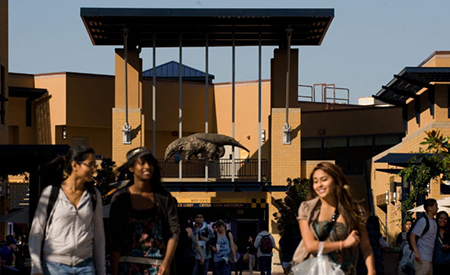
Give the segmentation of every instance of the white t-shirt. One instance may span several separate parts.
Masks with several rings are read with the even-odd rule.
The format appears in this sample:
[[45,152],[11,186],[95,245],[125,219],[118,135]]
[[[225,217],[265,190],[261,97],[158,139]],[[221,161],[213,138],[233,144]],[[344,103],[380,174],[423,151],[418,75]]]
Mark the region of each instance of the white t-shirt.
[[424,218],[420,218],[417,222],[412,231],[416,235],[420,238],[417,240],[417,245],[421,259],[432,262],[435,240],[437,232],[437,224],[435,219],[431,219],[427,216],[425,216],[429,221],[429,228],[427,232],[422,236],[421,235],[426,225],[426,221]]

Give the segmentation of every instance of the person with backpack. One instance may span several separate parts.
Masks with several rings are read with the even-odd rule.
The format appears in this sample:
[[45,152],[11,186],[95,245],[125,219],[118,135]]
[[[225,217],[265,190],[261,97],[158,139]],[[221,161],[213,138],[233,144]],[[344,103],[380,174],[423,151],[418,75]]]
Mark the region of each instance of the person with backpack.
[[268,229],[267,224],[263,223],[260,227],[260,232],[257,236],[255,240],[254,246],[258,249],[257,256],[258,257],[259,269],[262,275],[271,275],[272,258],[273,254],[272,250],[275,246],[275,241],[272,235],[267,231]]
[[161,172],[158,161],[146,147],[138,147],[127,152],[127,161],[117,169],[129,179],[127,185],[118,189],[111,200],[110,217],[112,275],[138,274],[159,275],[172,275],[176,274],[174,257],[180,233],[176,202],[172,195],[163,185],[161,179]]
[[211,257],[211,250],[209,247],[209,242],[214,238],[214,234],[212,230],[208,226],[206,222],[204,221],[204,217],[202,213],[197,213],[194,219],[195,220],[195,224],[193,229],[193,233],[198,242],[199,245],[202,250],[203,260],[200,253],[196,253],[195,258],[195,264],[192,275],[207,275],[208,270]]
[[[71,148],[65,156],[58,157],[47,165],[45,178],[52,184],[43,189],[33,220],[30,232],[29,247],[32,264],[31,274],[100,274],[105,275],[105,237],[103,223],[103,210],[100,192],[91,183],[97,168],[94,149],[86,146],[76,146]],[[64,173],[68,176],[63,178]]]
[[217,232],[213,241],[211,242],[210,247],[214,252],[214,257],[213,255],[214,263],[214,268],[217,275],[231,275],[231,265],[230,261],[237,262],[235,246],[234,240],[233,236],[230,231],[226,230],[225,224],[222,220],[218,220],[215,224]]
[[437,224],[434,218],[438,211],[438,205],[435,199],[426,199],[423,206],[426,211],[426,215],[423,217],[418,219],[411,229],[411,233],[409,237],[410,247],[414,252],[414,267],[416,275],[429,275],[433,274],[433,269],[432,265],[434,248],[437,231]]

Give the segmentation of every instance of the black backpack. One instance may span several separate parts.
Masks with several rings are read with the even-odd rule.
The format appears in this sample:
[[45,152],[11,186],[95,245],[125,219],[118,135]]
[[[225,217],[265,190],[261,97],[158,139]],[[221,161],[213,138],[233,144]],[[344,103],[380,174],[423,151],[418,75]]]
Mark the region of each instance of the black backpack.
[[[412,232],[412,231],[417,223],[420,219],[425,218],[426,224],[424,228],[420,237],[421,237],[428,232],[430,225],[429,219],[425,216],[423,216],[415,221],[412,225],[410,229],[407,233],[407,239],[410,250],[414,251],[410,241],[410,236]],[[417,245],[417,241],[419,237],[420,236],[416,236],[416,243]]]

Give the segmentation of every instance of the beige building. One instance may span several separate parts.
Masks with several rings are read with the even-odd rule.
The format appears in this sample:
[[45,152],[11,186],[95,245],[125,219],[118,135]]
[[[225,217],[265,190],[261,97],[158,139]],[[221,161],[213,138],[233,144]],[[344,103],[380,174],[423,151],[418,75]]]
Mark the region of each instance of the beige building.
[[[120,30],[109,33],[108,23],[135,16],[132,9],[116,9],[102,15],[103,9],[82,9],[81,14],[93,45],[114,45],[118,47],[110,57],[115,59],[115,76],[65,72],[38,74],[7,73],[7,51],[1,43],[0,62],[5,68],[5,98],[5,126],[0,126],[0,144],[21,145],[70,145],[85,144],[93,147],[99,156],[110,157],[119,164],[123,162],[127,151],[138,146],[148,146],[158,159],[163,159],[165,148],[175,139],[199,132],[217,133],[232,136],[251,151],[236,150],[234,166],[230,160],[231,148],[226,148],[226,155],[222,160],[209,163],[207,172],[203,161],[182,162],[182,174],[174,160],[161,163],[166,184],[179,202],[180,211],[190,215],[201,211],[210,222],[222,218],[228,223],[239,243],[258,232],[261,221],[269,224],[270,231],[279,238],[273,215],[277,211],[273,204],[273,200],[285,197],[286,178],[307,177],[319,160],[333,161],[341,167],[350,179],[355,198],[364,200],[366,208],[381,217],[388,217],[388,234],[390,238],[398,232],[397,220],[399,203],[379,205],[379,198],[388,190],[391,174],[376,170],[390,168],[388,164],[375,162],[389,153],[399,153],[415,151],[424,130],[436,127],[447,133],[447,85],[438,79],[427,79],[434,88],[434,99],[426,88],[414,91],[420,99],[420,104],[381,91],[379,98],[390,105],[373,102],[355,106],[335,99],[315,100],[315,85],[311,85],[311,95],[308,99],[299,98],[298,73],[298,49],[287,50],[289,42],[279,38],[286,36],[285,30],[259,13],[235,29],[241,11],[251,16],[256,10],[210,10],[211,14],[202,22],[210,22],[208,46],[232,46],[234,29],[237,46],[259,45],[259,24],[268,24],[260,44],[277,46],[270,63],[271,73],[270,79],[231,83],[213,83],[211,73],[199,71],[176,62],[151,68],[152,74],[142,68],[142,57],[137,47],[152,47],[154,41],[160,47],[180,47],[179,33],[170,28],[153,30],[160,39],[153,40],[153,33],[141,35],[143,21],[178,22],[173,16],[195,23],[195,14],[202,10],[174,10],[172,16],[166,16],[157,9],[143,9],[129,29],[128,49],[125,56],[123,34]],[[291,20],[306,25],[305,34],[293,32],[291,46],[320,45],[334,16],[334,10],[317,10],[313,15],[302,9],[289,10],[293,17],[283,16],[285,10],[264,11],[275,17],[281,16],[287,25]],[[205,47],[206,29],[183,26],[182,47]],[[437,52],[418,68],[429,69],[446,66],[446,53]],[[157,70],[169,67],[177,71],[182,68],[182,79],[177,73],[165,74]],[[32,183],[31,201],[39,192],[39,186]],[[223,19],[224,29],[216,22],[225,13],[229,13],[228,19]],[[7,37],[7,30],[2,23],[0,37]],[[289,136],[282,132],[287,121],[290,127]],[[333,89],[333,84],[317,85],[322,89]],[[129,138],[124,135],[124,127],[130,125]],[[287,60],[289,60],[289,81],[286,85]],[[431,187],[433,192],[440,192],[437,183]],[[273,262],[279,270],[279,259],[276,255]],[[1,200],[4,215],[6,200]],[[192,76],[188,71],[197,71]]]
[[[389,242],[394,242],[397,234],[401,231],[402,215],[400,210],[402,198],[410,191],[410,184],[403,181],[397,174],[422,146],[419,144],[424,140],[426,131],[439,129],[444,136],[450,136],[449,96],[450,62],[450,51],[436,51],[416,67],[407,67],[394,76],[392,80],[379,91],[375,97],[385,102],[398,106],[402,111],[402,115],[405,131],[405,136],[400,143],[388,149],[372,158],[370,179],[373,190],[373,199],[375,207],[375,214],[380,217],[386,229]],[[440,199],[450,195],[449,188],[438,178],[430,183],[430,191],[426,197]]]

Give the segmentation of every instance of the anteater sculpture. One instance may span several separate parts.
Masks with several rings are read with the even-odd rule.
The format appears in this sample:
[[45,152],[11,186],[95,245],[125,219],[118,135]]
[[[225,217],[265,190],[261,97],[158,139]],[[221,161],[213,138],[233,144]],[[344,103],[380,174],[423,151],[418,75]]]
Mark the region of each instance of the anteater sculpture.
[[203,159],[207,158],[209,160],[217,159],[221,157],[225,154],[224,146],[226,145],[235,146],[243,149],[248,152],[250,151],[233,138],[225,135],[210,133],[197,133],[189,136],[180,138],[174,141],[167,146],[165,153],[165,161],[171,158],[170,157],[176,153],[180,153],[182,158],[184,157],[185,160],[189,160],[192,155],[194,155],[199,159]]

